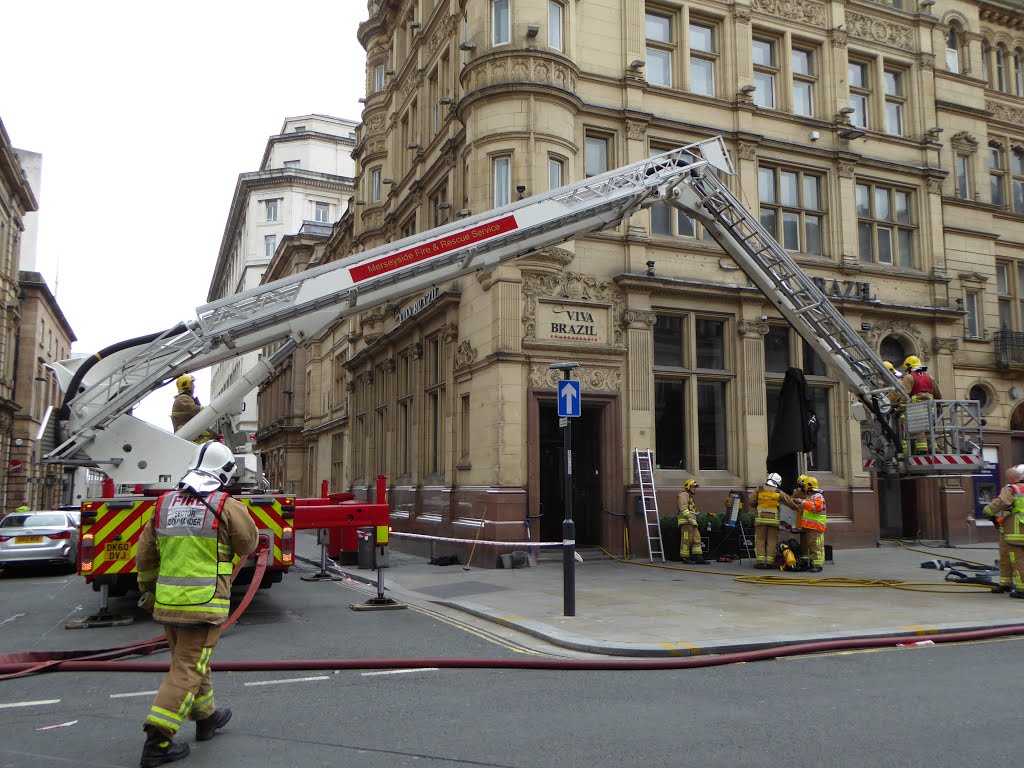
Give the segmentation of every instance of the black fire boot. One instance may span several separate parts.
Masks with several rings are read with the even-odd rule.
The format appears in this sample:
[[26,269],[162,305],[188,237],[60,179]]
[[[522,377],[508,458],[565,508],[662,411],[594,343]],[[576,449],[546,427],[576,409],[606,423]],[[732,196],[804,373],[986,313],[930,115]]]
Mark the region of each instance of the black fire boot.
[[140,761],[140,768],[155,768],[164,764],[177,761],[185,758],[191,753],[188,745],[184,743],[176,743],[171,737],[166,735],[153,726],[147,725],[143,727],[146,732],[146,740]]
[[992,588],[990,591],[994,594],[1006,593],[1011,591],[1013,587],[1006,585],[1000,585]]
[[694,564],[707,564],[708,561],[700,554],[693,556],[692,560]]
[[196,721],[196,741],[205,741],[213,738],[216,732],[230,721],[233,712],[228,708],[222,708],[216,710],[213,714],[206,718],[202,719]]
[[1024,599],[1024,591],[1016,590],[1015,589],[1008,592],[1009,597],[1013,598]]

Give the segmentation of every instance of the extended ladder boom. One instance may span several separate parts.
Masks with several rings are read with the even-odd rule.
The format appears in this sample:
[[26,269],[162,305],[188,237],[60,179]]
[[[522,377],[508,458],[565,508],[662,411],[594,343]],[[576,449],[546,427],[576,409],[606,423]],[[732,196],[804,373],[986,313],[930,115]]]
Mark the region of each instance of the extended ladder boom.
[[289,340],[300,343],[345,317],[536,250],[614,226],[639,209],[663,198],[666,189],[673,189],[684,176],[707,165],[732,172],[722,139],[716,137],[573,184],[249,290],[197,308],[197,320],[134,342],[124,342],[88,359],[67,361],[54,367],[64,393],[62,442],[47,457],[53,461],[85,458],[112,466],[122,482],[147,482],[146,464],[158,458],[104,456],[115,451],[115,440],[101,438],[104,430],[123,436],[114,428],[143,397],[184,372],[201,369],[234,356]]

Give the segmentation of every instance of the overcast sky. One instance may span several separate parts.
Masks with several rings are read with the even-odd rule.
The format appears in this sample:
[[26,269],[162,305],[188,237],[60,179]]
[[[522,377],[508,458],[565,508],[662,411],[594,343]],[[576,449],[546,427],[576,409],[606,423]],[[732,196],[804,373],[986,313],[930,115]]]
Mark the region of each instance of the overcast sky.
[[[269,2],[262,0],[188,0],[166,4],[106,0],[100,4],[67,0],[13,0],[0,5],[3,38],[0,47],[0,116],[14,147],[43,154],[37,264],[78,339],[72,351],[92,353],[112,343],[166,328],[195,317],[195,307],[204,304],[238,174],[258,170],[268,137],[279,132],[285,117],[317,113],[358,120],[364,88],[364,52],[356,38],[357,25],[367,16],[365,0]],[[167,429],[173,388],[167,388],[146,399],[135,414]],[[200,374],[200,393],[209,393],[209,373]]]

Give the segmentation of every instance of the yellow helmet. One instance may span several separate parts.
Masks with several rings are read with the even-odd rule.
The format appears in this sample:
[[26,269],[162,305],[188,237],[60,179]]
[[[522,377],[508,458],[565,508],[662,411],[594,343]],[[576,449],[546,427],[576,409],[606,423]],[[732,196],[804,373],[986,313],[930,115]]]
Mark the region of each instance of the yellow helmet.
[[883,364],[886,369],[890,372],[895,372],[895,368],[893,364],[892,363],[888,361],[884,361]]
[[811,476],[807,476],[803,476],[802,487],[807,491],[815,491],[819,490],[819,483],[817,479]]
[[177,378],[176,383],[177,391],[180,393],[190,393],[194,387],[194,377],[188,374],[183,374]]
[[695,488],[700,487],[697,481],[693,479],[688,479],[684,484],[684,490],[687,492],[691,492]]
[[910,355],[903,361],[903,367],[907,372],[922,365],[922,363],[919,357],[915,355]]

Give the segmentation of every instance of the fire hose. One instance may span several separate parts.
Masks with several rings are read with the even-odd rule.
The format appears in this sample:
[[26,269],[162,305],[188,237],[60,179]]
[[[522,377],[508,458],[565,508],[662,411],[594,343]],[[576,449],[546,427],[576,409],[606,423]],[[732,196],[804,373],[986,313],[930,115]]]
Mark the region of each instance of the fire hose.
[[[134,655],[147,655],[167,649],[168,645],[164,634],[149,639],[105,649],[13,653],[0,656],[0,681],[44,672],[69,669],[64,665],[73,661],[77,663],[111,663],[111,660]],[[221,627],[225,630],[235,623],[248,607],[260,585],[269,557],[269,544],[261,536],[255,568],[251,581],[242,600]],[[234,567],[231,577],[232,584],[246,561],[240,560]],[[169,665],[164,663],[155,665],[166,671]]]

